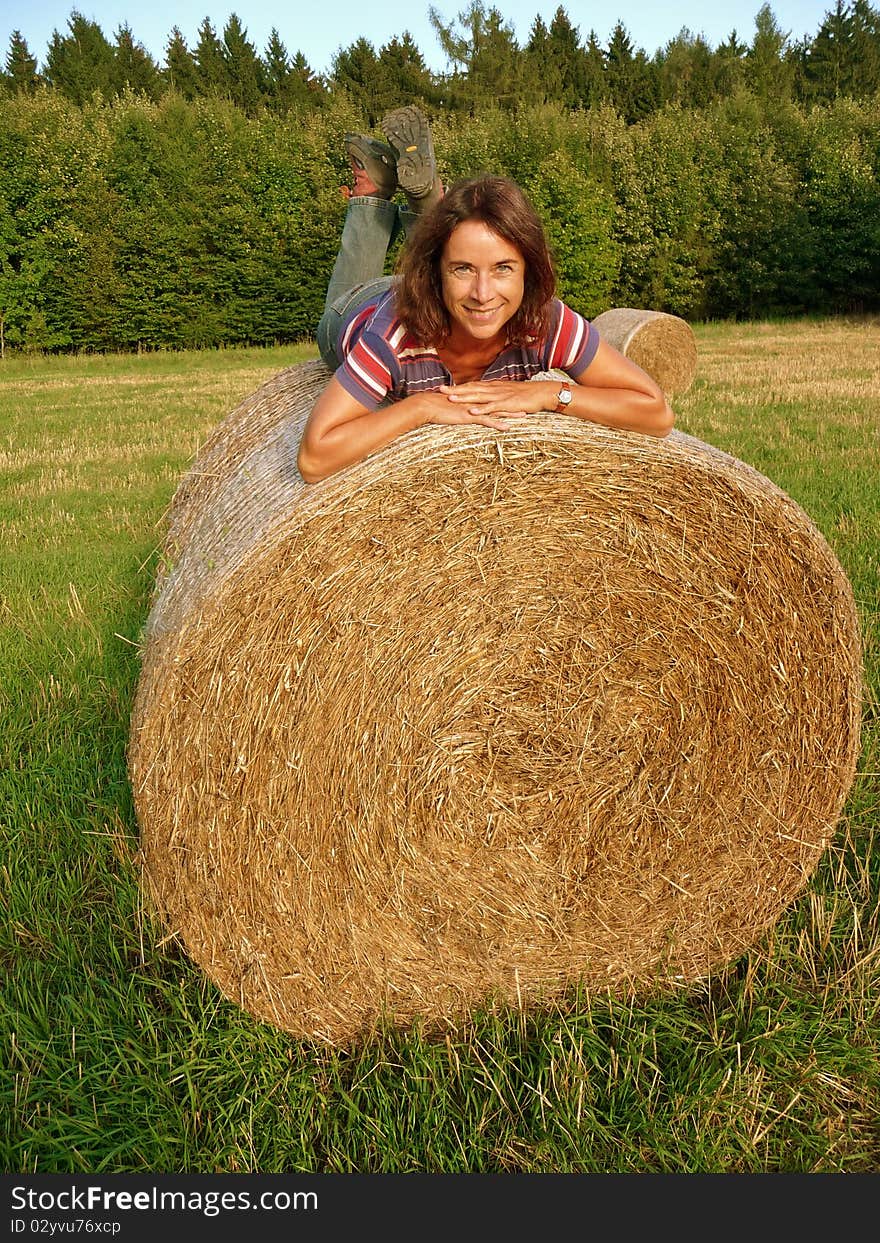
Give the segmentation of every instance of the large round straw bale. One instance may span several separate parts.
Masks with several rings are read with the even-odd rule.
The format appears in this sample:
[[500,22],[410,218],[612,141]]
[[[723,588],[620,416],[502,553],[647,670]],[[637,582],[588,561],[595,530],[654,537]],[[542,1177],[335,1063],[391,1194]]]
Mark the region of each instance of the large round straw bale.
[[697,362],[696,340],[689,324],[683,319],[667,313],[635,308],[613,308],[597,316],[592,322],[602,338],[639,366],[652,377],[667,397],[686,392],[693,383]]
[[[750,947],[805,886],[835,828],[854,773],[858,747],[861,646],[850,586],[830,548],[802,510],[760,473],[678,432],[661,441],[554,415],[528,417],[504,434],[477,428],[426,427],[318,485],[304,485],[294,464],[306,404],[269,428],[191,519],[149,615],[129,756],[148,888],[170,929],[226,995],[254,1014],[302,1037],[344,1045],[380,1019],[438,1028],[496,1000],[528,1006],[558,998],[575,983],[622,990],[695,981]],[[287,372],[275,395],[300,381]]]
[[210,506],[212,495],[223,487],[229,475],[237,469],[251,451],[257,448],[278,425],[286,420],[296,420],[306,415],[332,374],[320,360],[311,360],[282,370],[239,403],[214,430],[200,450],[193,464],[175,492],[167,517],[165,554],[173,559],[185,541],[189,526],[197,514]]

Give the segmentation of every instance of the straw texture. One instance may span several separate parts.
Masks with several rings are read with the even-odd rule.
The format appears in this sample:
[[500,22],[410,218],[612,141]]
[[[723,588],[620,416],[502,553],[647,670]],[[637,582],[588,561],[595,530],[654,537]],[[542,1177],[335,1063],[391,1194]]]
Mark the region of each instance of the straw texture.
[[826,542],[797,504],[750,467],[678,432],[663,442],[554,415],[529,417],[504,435],[485,429],[427,427],[318,485],[304,485],[294,465],[302,424],[324,374],[295,368],[278,376],[229,418],[182,485],[175,541],[149,617],[129,752],[146,884],[167,925],[220,989],[249,1012],[295,1034],[344,1046],[380,1020],[440,1029],[495,1001],[529,1007],[558,998],[575,983],[624,990],[693,982],[754,944],[807,883],[839,819],[857,759],[861,674],[858,625],[849,584]]
[[692,330],[686,321],[674,315],[649,310],[630,308],[613,308],[597,316],[592,322],[602,338],[639,366],[653,378],[667,397],[686,392],[691,387],[696,373],[697,359],[696,341]]

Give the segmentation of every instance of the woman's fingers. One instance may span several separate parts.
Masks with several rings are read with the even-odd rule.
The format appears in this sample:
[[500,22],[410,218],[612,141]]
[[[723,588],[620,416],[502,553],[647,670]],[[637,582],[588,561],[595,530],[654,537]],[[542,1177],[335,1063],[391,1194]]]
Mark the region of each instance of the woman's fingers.
[[443,392],[449,401],[461,404],[481,399],[490,400],[499,396],[499,387],[492,388],[485,384],[475,382],[456,386],[443,386],[438,391]]
[[508,430],[509,424],[508,420],[517,415],[510,415],[507,411],[502,414],[481,412],[475,412],[464,410],[449,410],[445,412],[437,412],[428,421],[437,424],[468,426],[487,426],[501,431]]
[[535,401],[526,401],[525,398],[538,397],[535,387],[524,382],[488,381],[476,381],[456,386],[442,386],[439,390],[450,404],[467,405],[469,413],[477,415],[497,414],[506,417],[521,417],[536,410]]
[[506,409],[504,403],[492,403],[491,405],[470,407],[468,413],[478,417],[484,417],[495,415],[507,418],[522,418],[529,412],[522,410],[514,410]]
[[[485,426],[502,431],[509,427],[509,420],[523,417],[529,412],[520,408],[506,409],[507,404],[513,405],[513,393],[503,400],[485,401],[474,404],[476,395],[471,391],[470,406],[465,406],[460,400],[450,401],[451,388],[446,391],[434,390],[422,395],[421,400],[425,402],[427,411],[426,423]],[[482,388],[486,398],[488,385],[473,384],[472,389]],[[497,390],[491,395],[497,397]]]

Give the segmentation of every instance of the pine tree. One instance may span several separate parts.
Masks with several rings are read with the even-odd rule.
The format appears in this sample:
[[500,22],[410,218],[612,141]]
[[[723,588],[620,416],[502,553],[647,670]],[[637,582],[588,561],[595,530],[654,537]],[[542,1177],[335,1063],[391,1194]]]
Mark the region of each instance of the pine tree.
[[764,3],[755,18],[755,36],[746,57],[746,81],[757,96],[765,101],[789,99],[792,93],[795,69],[793,61],[786,53],[789,46],[789,34],[782,31],[769,4]]
[[701,36],[695,36],[687,27],[683,27],[676,37],[655,55],[654,61],[661,101],[677,103],[684,107],[705,107],[711,100],[715,93],[713,58],[711,50]]
[[844,0],[837,0],[835,10],[827,12],[823,21],[803,59],[804,93],[808,98],[829,101],[851,92],[853,84],[853,23]]
[[581,43],[578,29],[572,25],[565,9],[560,6],[556,11],[549,27],[548,48],[561,80],[561,92],[559,98],[567,107],[574,107],[584,103],[587,94],[588,78],[586,59]]
[[719,97],[727,97],[735,93],[742,85],[745,79],[745,57],[748,51],[748,46],[739,40],[735,27],[725,42],[717,47],[713,57],[715,74],[716,92]]
[[494,6],[487,13],[485,32],[485,43],[473,66],[480,98],[487,103],[496,101],[513,110],[523,103],[522,92],[523,81],[521,51],[512,25],[505,23],[502,13]]
[[267,95],[275,107],[285,99],[292,68],[288,53],[277,29],[272,27],[263,58]]
[[613,29],[607,52],[607,81],[611,101],[624,118],[629,122],[637,121],[654,110],[659,102],[656,78],[651,65],[642,49],[635,50],[626,28],[618,21]]
[[274,112],[285,113],[292,107],[309,107],[319,105],[322,99],[322,87],[302,53],[298,51],[292,61],[277,29],[272,28],[263,59],[265,94],[268,105]]
[[595,30],[591,29],[585,48],[585,58],[584,62],[585,72],[584,89],[582,101],[583,105],[588,107],[597,105],[609,98],[606,57]]
[[234,12],[229,18],[223,32],[222,54],[226,67],[229,93],[233,101],[247,113],[253,116],[262,101],[265,83],[263,66],[252,43],[247,39],[247,32]]
[[18,30],[14,30],[11,36],[9,48],[6,59],[5,72],[2,76],[3,83],[9,93],[14,94],[19,92],[34,93],[40,81],[37,71],[37,59],[31,55],[26,41]]
[[45,74],[46,81],[75,103],[81,105],[97,91],[109,98],[115,91],[116,59],[113,48],[107,40],[98,24],[87,19],[78,10],[73,10],[68,22],[69,35],[63,36],[55,29],[49,46]]
[[494,7],[487,10],[482,0],[471,0],[469,7],[456,16],[462,31],[456,31],[454,22],[446,25],[435,7],[429,8],[429,18],[444,52],[453,67],[451,87],[453,104],[473,112],[482,107],[498,104],[512,109],[520,105],[524,75],[525,63],[511,25],[505,23],[502,13]]
[[196,70],[199,94],[208,96],[213,95],[229,95],[230,86],[226,62],[223,52],[223,47],[209,18],[205,17],[198,30],[198,41],[193,54]]
[[523,57],[525,84],[524,92],[530,101],[541,103],[552,101],[561,101],[563,94],[563,76],[560,67],[554,59],[550,43],[550,32],[542,17],[538,14],[533,21],[528,40],[523,50]]
[[167,44],[166,51],[164,78],[170,88],[189,100],[194,99],[199,93],[199,75],[195,60],[178,26],[174,26]]
[[855,97],[864,98],[873,95],[880,90],[880,11],[872,7],[867,0],[854,0],[850,10],[852,25],[852,90]]
[[292,70],[296,84],[297,99],[302,97],[304,101],[312,105],[320,105],[324,102],[326,94],[326,84],[322,76],[315,74],[301,50],[296,52],[292,62]]
[[411,34],[406,30],[399,39],[396,35],[380,49],[377,66],[382,110],[412,102],[428,102],[434,95],[433,79],[422,54]]
[[356,103],[367,115],[371,126],[376,126],[382,112],[382,106],[379,96],[379,79],[378,56],[372,43],[362,36],[348,47],[339,49],[332,58],[331,71],[331,80],[334,87],[348,92]]
[[143,45],[135,40],[130,26],[126,22],[116,31],[114,87],[118,93],[128,88],[146,95],[153,100],[157,100],[161,92],[161,80],[158,67],[147,52]]
[[549,53],[548,49],[549,37],[549,29],[539,13],[533,21],[528,40],[524,49],[528,54],[534,58],[537,65],[543,72],[549,68]]

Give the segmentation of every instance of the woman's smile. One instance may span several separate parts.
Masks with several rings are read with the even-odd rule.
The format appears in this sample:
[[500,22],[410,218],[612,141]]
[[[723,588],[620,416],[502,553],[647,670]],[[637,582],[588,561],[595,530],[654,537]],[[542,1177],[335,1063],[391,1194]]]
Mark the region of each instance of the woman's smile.
[[502,308],[500,306],[492,308],[485,308],[469,306],[465,306],[465,310],[471,318],[479,322],[491,320]]

